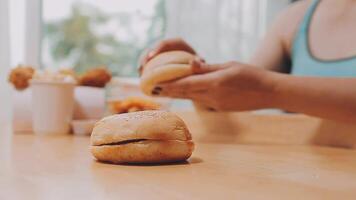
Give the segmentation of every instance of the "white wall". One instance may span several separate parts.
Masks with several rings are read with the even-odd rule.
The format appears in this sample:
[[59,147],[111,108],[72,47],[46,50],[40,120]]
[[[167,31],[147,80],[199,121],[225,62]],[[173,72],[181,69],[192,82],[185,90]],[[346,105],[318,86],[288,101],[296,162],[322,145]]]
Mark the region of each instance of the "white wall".
[[26,28],[25,45],[25,55],[24,62],[29,65],[36,67],[40,67],[40,61],[41,55],[40,57],[41,49],[41,25],[42,21],[41,16],[42,15],[41,10],[42,6],[41,5],[41,0],[27,0],[26,3],[26,20],[25,24]]
[[285,8],[290,4],[290,0],[266,0],[267,2],[267,10],[266,14],[267,28],[274,19],[279,12]]
[[9,10],[10,24],[9,23],[10,28],[10,32],[11,38],[10,43],[11,55],[10,64],[13,68],[14,67],[19,64],[25,64],[24,60],[25,46],[25,10],[26,0],[9,0],[9,4],[10,8]]
[[266,29],[277,14],[289,4],[289,0],[193,0],[170,0],[166,1],[167,11],[167,28],[166,37],[182,37],[194,46],[198,52],[209,62],[225,62],[229,60],[240,60],[244,61],[248,60],[258,44]]
[[0,135],[3,131],[6,127],[7,128],[11,127],[11,113],[12,109],[11,104],[11,90],[10,86],[7,82],[7,78],[10,68],[10,50],[9,45],[10,47],[9,28],[9,7],[8,0],[0,0]]

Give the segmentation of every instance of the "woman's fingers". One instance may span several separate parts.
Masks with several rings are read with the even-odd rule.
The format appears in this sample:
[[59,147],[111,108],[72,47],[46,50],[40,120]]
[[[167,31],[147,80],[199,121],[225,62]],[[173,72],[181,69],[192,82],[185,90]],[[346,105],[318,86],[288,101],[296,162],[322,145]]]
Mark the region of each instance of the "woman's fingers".
[[167,96],[177,98],[183,98],[194,99],[196,94],[206,93],[208,88],[209,88],[213,82],[217,80],[216,78],[219,77],[220,72],[223,73],[222,69],[226,69],[226,68],[231,65],[227,64],[220,64],[210,65],[203,62],[200,58],[196,57],[191,63],[194,75],[179,79],[178,80],[160,84],[155,88],[154,93],[157,95]]
[[194,60],[192,60],[190,64],[192,68],[194,74],[203,74],[213,72],[219,70],[224,69],[230,66],[228,63],[220,64],[208,64],[199,57],[197,55]]
[[202,75],[197,75],[191,76],[184,78],[171,82],[163,83],[159,85],[155,88],[156,91],[159,90],[158,95],[173,97],[178,98],[185,98],[192,99],[198,94],[207,92],[207,88],[209,88],[209,84],[211,84],[211,80],[213,80],[210,76],[212,75],[208,74],[200,74]]
[[192,70],[194,74],[200,74],[202,73],[202,69],[203,69],[202,65],[204,65],[204,63],[200,57],[196,56],[190,63]]

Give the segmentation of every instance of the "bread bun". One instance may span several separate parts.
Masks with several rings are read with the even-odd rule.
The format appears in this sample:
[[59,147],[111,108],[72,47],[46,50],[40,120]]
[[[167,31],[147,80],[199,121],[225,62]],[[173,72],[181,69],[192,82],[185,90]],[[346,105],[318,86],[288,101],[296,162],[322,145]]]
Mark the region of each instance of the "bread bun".
[[143,71],[141,79],[141,87],[142,91],[148,95],[152,95],[152,91],[155,86],[160,83],[170,81],[188,76],[194,73],[193,72],[189,63],[194,59],[194,55],[184,51],[171,51],[169,52],[161,53],[148,62],[143,68]]
[[139,112],[129,113],[110,116],[99,121],[94,128],[91,137],[91,151],[95,158],[101,161],[116,163],[161,163],[187,160],[191,155],[194,148],[194,144],[191,139],[191,135],[184,122],[179,117],[172,113],[164,111],[143,111]]

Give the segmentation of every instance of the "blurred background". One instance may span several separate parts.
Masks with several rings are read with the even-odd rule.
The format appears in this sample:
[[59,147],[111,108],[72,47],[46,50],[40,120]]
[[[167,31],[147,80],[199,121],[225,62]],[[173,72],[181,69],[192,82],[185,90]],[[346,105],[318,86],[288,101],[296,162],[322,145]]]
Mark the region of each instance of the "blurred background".
[[[0,125],[9,125],[13,115],[17,128],[27,130],[31,122],[31,92],[27,90],[19,92],[14,90],[6,80],[10,70],[20,64],[29,65],[39,69],[46,69],[55,70],[65,67],[72,68],[79,74],[98,66],[107,66],[114,76],[121,77],[138,77],[137,69],[139,57],[148,49],[164,38],[181,37],[187,41],[209,62],[223,62],[229,60],[245,61],[250,57],[268,27],[278,13],[292,2],[292,0],[148,0],[65,0],[58,1],[48,0],[0,0],[0,96],[1,100]],[[83,113],[88,113],[85,117],[91,118],[101,116],[101,112],[95,112],[103,109],[105,91],[85,88],[81,88],[76,91],[76,100],[78,109]]]
[[134,77],[138,75],[136,71],[138,58],[146,48],[152,46],[160,39],[173,37],[183,37],[197,49],[201,55],[211,62],[216,62],[230,60],[246,60],[254,50],[256,45],[267,27],[279,11],[289,4],[292,0],[161,0],[63,0],[59,1],[45,0],[9,0],[10,13],[11,45],[11,67],[21,63],[32,65],[37,67],[55,69],[61,67],[73,67],[79,73],[83,72],[90,68],[100,65],[108,66],[114,75]]

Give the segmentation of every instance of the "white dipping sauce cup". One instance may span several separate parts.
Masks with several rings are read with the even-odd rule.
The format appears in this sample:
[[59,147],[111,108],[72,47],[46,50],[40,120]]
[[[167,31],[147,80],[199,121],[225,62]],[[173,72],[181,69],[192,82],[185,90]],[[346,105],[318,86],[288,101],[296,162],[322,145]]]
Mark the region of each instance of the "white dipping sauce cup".
[[38,80],[32,80],[31,82],[32,94],[33,128],[35,134],[44,134],[48,135],[59,134],[68,134],[70,131],[70,123],[72,119],[73,115],[74,101],[74,95],[75,83],[69,82],[58,81]]

